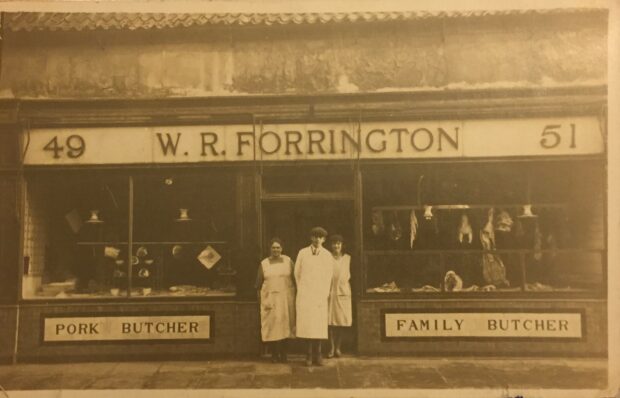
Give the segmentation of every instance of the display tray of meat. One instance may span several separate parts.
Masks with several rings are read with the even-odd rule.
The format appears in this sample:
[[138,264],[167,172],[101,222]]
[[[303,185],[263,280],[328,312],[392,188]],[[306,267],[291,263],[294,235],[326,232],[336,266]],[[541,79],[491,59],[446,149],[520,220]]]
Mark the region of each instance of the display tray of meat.
[[396,284],[394,281],[387,283],[385,283],[379,287],[369,288],[367,290],[368,293],[399,293],[401,290]]

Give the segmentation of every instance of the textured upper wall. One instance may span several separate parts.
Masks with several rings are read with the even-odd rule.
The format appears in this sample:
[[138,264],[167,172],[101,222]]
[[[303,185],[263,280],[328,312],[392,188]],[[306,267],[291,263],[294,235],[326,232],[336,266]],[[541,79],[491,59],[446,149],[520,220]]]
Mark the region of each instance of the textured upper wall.
[[277,26],[185,27],[139,30],[41,31],[29,32],[8,30],[4,37],[0,86],[3,95],[25,98],[141,98],[183,96],[287,94],[310,94],[463,88],[544,87],[562,85],[606,84],[607,75],[607,12],[588,12],[583,13],[508,15],[454,18],[431,18],[382,22],[351,22]]

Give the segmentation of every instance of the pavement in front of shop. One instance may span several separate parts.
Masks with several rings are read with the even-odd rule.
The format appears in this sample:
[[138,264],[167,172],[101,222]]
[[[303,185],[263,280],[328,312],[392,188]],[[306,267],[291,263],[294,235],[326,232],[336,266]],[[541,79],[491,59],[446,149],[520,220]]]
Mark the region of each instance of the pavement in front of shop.
[[486,388],[506,390],[550,388],[559,389],[605,389],[607,385],[607,361],[603,359],[539,359],[473,358],[469,359],[396,357],[357,357],[349,356],[327,360],[322,367],[305,367],[302,356],[293,356],[288,364],[273,364],[266,359],[245,360],[180,361],[152,362],[100,362],[57,364],[21,364],[0,366],[0,384],[5,391],[33,390],[184,389],[291,389],[317,388],[334,389],[400,389],[404,388],[427,389]]

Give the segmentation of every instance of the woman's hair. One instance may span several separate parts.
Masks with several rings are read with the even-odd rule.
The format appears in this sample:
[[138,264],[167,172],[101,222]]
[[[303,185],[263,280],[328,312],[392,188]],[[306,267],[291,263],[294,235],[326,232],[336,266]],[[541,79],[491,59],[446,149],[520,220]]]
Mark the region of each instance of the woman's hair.
[[283,245],[281,238],[275,237],[271,239],[269,243],[269,247],[270,249],[274,242],[280,244],[281,248]]
[[342,236],[338,234],[333,234],[335,235],[331,235],[329,239],[330,244],[337,243],[335,242],[339,242],[343,243],[344,241]]

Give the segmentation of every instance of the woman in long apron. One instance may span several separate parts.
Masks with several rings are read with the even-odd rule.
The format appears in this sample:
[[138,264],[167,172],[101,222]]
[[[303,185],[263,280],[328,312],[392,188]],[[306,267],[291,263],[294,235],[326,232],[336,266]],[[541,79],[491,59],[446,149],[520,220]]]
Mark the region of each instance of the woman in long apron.
[[256,284],[257,292],[260,304],[261,328],[261,335],[262,341],[268,343],[271,349],[273,362],[287,362],[287,339],[294,337],[295,333],[295,288],[293,272],[293,261],[287,256],[282,254],[282,243],[280,239],[275,238],[270,241],[270,257],[263,259],[259,267]]
[[329,298],[328,315],[330,350],[327,356],[330,358],[334,356],[341,357],[341,343],[345,328],[352,326],[352,314],[350,276],[350,255],[343,253],[343,238],[339,235],[332,235],[330,239],[331,252],[335,261],[333,264],[334,268],[330,294]]

